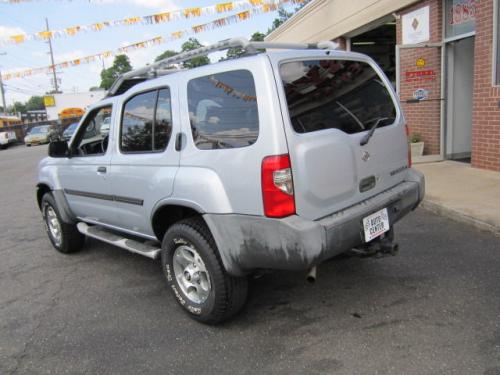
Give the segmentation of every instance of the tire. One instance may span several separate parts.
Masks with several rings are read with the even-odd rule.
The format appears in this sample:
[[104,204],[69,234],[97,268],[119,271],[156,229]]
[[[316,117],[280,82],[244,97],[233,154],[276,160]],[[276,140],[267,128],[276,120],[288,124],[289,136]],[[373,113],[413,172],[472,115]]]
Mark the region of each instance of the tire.
[[42,198],[41,205],[41,209],[46,231],[50,241],[55,249],[60,252],[67,254],[76,252],[82,249],[86,237],[78,231],[76,225],[63,222],[60,214],[52,194],[47,192]]
[[169,287],[178,303],[193,319],[206,324],[216,324],[228,319],[237,313],[243,306],[247,298],[248,285],[246,277],[234,277],[227,274],[224,268],[215,243],[207,227],[200,217],[186,219],[172,225],[165,234],[162,244],[161,264]]

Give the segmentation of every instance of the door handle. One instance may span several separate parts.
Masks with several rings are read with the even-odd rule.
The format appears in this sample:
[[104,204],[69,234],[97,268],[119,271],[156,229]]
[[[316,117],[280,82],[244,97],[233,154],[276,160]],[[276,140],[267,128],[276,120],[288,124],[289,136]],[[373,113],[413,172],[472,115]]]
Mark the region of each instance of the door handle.
[[180,151],[182,147],[182,133],[177,133],[175,141],[175,149],[176,151]]
[[107,169],[105,166],[100,166],[97,168],[97,172],[100,173],[106,173]]

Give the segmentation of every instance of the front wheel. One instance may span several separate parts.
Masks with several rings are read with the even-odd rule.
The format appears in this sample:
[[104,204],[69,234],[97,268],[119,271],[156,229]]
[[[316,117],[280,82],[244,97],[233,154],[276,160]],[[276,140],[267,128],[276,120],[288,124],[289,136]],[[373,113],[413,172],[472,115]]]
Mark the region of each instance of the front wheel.
[[162,266],[167,282],[177,301],[192,318],[198,321],[209,324],[216,324],[231,317],[241,309],[246,299],[248,286],[246,277],[234,277],[227,274],[224,268],[213,239],[207,227],[201,218],[191,218],[179,222],[171,226],[165,235],[162,244]]
[[85,236],[78,231],[76,225],[63,222],[60,215],[52,193],[47,193],[42,197],[41,206],[42,214],[44,221],[47,234],[51,242],[55,249],[62,253],[72,253],[81,250],[84,244]]

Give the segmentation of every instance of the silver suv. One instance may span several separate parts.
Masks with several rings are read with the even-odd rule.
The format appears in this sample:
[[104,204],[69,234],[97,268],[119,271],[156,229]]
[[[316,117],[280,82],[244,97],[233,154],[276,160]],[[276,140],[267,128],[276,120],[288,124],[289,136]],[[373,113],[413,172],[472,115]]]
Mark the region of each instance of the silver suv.
[[[424,177],[411,168],[404,118],[391,84],[373,60],[361,54],[336,51],[331,43],[305,44],[277,44],[233,39],[178,55],[124,75],[115,82],[105,99],[89,109],[69,142],[52,142],[49,147],[49,156],[39,163],[37,197],[50,240],[56,249],[66,254],[82,249],[86,235],[154,259],[159,258],[169,287],[179,304],[197,321],[216,324],[236,313],[246,301],[247,275],[267,269],[292,270],[310,270],[313,278],[316,265],[334,256],[351,250],[363,256],[397,251],[393,233],[394,224],[417,206],[424,196]],[[172,66],[199,55],[236,46],[247,50],[247,56],[189,70],[176,69]],[[110,117],[110,129],[102,132]]]

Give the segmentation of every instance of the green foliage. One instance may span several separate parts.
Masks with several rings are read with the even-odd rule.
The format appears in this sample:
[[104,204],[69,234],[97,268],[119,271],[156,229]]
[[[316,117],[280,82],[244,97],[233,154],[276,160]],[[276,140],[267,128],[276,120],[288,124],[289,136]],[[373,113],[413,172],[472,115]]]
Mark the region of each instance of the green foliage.
[[421,135],[417,133],[415,133],[410,136],[410,143],[418,143],[423,141],[423,139]]
[[41,110],[45,109],[43,98],[42,96],[33,96],[27,101],[26,106],[26,111],[37,110]]
[[9,108],[8,107],[8,111],[12,113],[26,113],[26,103],[22,103],[17,101]]
[[[231,48],[227,50],[226,57],[222,57],[219,61],[229,60],[232,59],[237,58],[244,54],[244,50],[243,49],[239,47],[234,47],[236,48]],[[251,36],[250,41],[264,41],[265,36],[266,35],[260,32],[256,32]]]
[[[204,65],[210,64],[210,59],[206,56],[199,56],[187,61],[183,62],[183,67],[188,69]],[[182,44],[182,52],[193,50],[204,46],[195,38],[189,38],[186,42]]]
[[[25,103],[17,101],[13,103],[13,105],[7,107],[7,112],[13,114],[22,113],[26,113],[27,111],[38,110],[44,110],[45,108],[43,101],[43,96],[33,96]],[[3,113],[3,108],[0,107],[0,113]]]
[[[271,28],[269,29],[268,30],[267,35],[276,29],[287,20],[295,13],[293,12],[289,12],[284,9],[284,8],[280,7],[278,10],[278,17],[273,20]],[[303,5],[299,7],[295,10],[299,10]]]
[[173,56],[177,54],[178,54],[178,52],[171,50],[166,50],[161,54],[156,57],[154,61],[156,62]]
[[124,55],[119,55],[115,57],[113,64],[110,68],[102,70],[101,75],[101,82],[100,87],[105,89],[109,89],[115,80],[122,74],[132,70],[132,67],[129,60],[128,56]]
[[278,17],[274,19],[271,28],[269,28],[266,35],[270,34],[273,31],[290,18],[298,11],[308,4],[311,0],[305,0],[303,3],[294,8],[294,10],[290,12],[285,10],[282,6],[278,10]]

